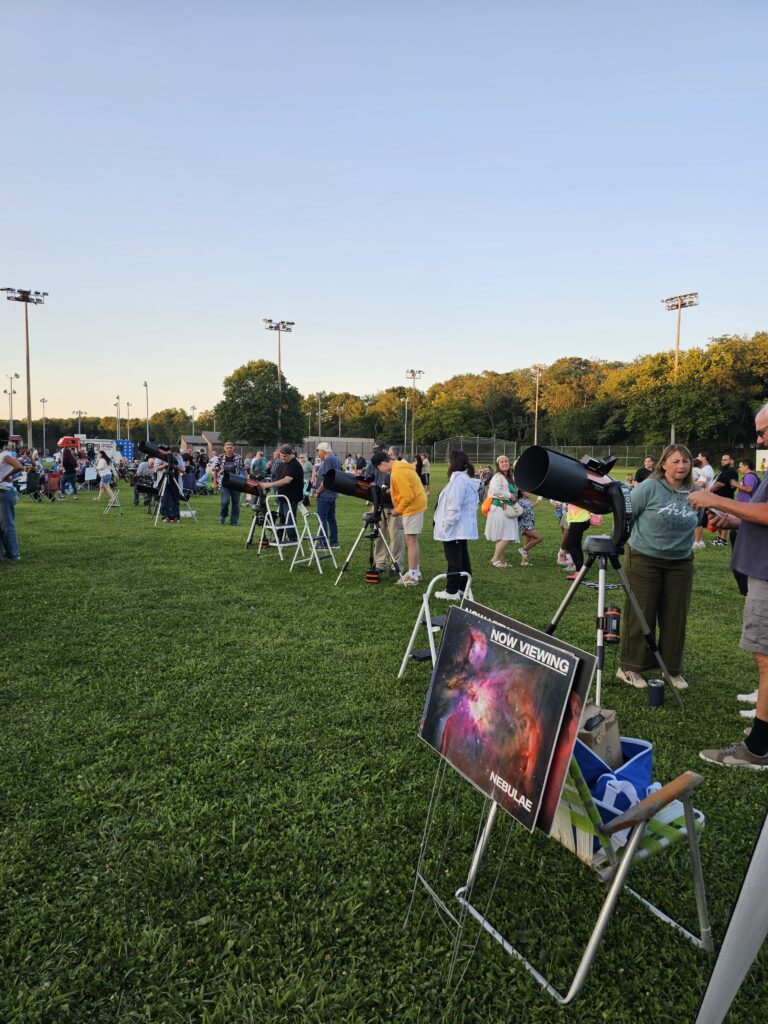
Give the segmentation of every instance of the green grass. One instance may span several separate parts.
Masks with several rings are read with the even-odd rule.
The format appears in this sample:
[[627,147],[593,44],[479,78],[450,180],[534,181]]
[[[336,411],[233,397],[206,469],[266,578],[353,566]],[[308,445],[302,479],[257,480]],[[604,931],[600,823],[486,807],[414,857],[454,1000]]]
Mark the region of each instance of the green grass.
[[[560,1011],[500,948],[483,936],[456,993],[446,988],[451,938],[423,896],[417,898],[415,924],[403,929],[437,758],[416,736],[428,680],[427,667],[413,665],[402,682],[395,678],[418,608],[418,592],[364,584],[367,557],[361,548],[340,586],[305,567],[290,574],[274,555],[244,550],[248,513],[237,530],[217,525],[218,500],[199,499],[200,525],[157,526],[131,507],[114,519],[89,500],[17,508],[23,562],[0,565],[4,615],[0,885],[2,964],[0,1019],[7,1024],[46,1022],[367,1022],[386,1021],[675,1022],[692,1020],[713,962],[624,897],[582,996],[573,1008]],[[696,801],[708,817],[701,850],[715,934],[722,935],[766,806],[764,776],[703,765],[698,750],[740,736],[735,694],[756,685],[751,658],[737,648],[742,603],[727,569],[727,552],[709,548],[698,556],[685,671],[692,684],[682,716],[670,702],[658,713],[648,709],[644,695],[612,681],[614,654],[610,655],[605,703],[618,709],[623,733],[653,740],[655,777],[665,780],[690,767],[707,776]],[[503,820],[480,879],[492,883],[496,859],[511,833],[490,916],[564,986],[577,961],[601,892],[595,880],[556,844],[509,827]],[[546,535],[528,570],[493,571],[487,541],[471,544],[476,599],[543,629],[565,590],[561,571],[554,565],[557,531],[551,508],[542,504],[536,522]],[[442,816],[453,825],[449,860],[437,881],[447,896],[462,880],[483,801],[451,774]],[[633,872],[634,886],[696,923],[684,852]],[[765,1024],[765,953],[746,981],[730,1019],[745,1024]],[[594,643],[595,592],[583,590],[561,625],[560,636],[589,649]],[[343,556],[360,525],[361,502],[341,498]],[[441,548],[424,533],[422,565],[427,576],[444,569]]]

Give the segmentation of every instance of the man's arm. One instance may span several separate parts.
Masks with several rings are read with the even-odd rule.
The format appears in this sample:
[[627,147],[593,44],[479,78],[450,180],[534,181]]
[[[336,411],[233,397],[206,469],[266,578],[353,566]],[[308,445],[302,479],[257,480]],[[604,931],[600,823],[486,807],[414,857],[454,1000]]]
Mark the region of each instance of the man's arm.
[[756,502],[744,503],[728,498],[723,497],[712,491],[690,493],[688,501],[695,509],[710,508],[739,521],[745,521],[760,525],[768,526],[768,502]]

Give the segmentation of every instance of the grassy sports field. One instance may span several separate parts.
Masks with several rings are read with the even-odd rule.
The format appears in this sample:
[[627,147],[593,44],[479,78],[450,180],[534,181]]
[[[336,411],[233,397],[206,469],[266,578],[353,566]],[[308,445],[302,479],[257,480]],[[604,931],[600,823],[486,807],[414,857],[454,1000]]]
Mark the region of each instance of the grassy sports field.
[[[41,506],[22,501],[16,511],[23,561],[0,565],[3,617],[0,892],[2,959],[0,1019],[5,1024],[76,1022],[334,1022],[538,1022],[678,1024],[693,1019],[713,961],[623,896],[581,999],[562,1011],[488,937],[480,938],[457,991],[445,987],[452,939],[422,895],[409,928],[403,927],[438,757],[416,738],[430,672],[414,664],[401,682],[395,678],[419,606],[419,591],[363,582],[368,553],[361,548],[341,584],[304,566],[290,574],[276,556],[243,549],[250,512],[236,529],[218,524],[218,498],[198,499],[199,521],[155,528],[124,487],[125,515],[105,517],[91,498]],[[706,776],[695,803],[706,813],[702,857],[715,936],[721,938],[766,807],[764,774],[705,765],[697,751],[738,738],[743,727],[734,694],[756,686],[752,658],[738,649],[742,603],[727,567],[727,550],[698,551],[685,671],[691,685],[682,715],[671,700],[659,712],[648,709],[646,695],[613,681],[615,653],[609,652],[604,703],[618,710],[623,733],[654,742],[654,778],[664,781],[689,768]],[[554,843],[503,820],[489,858],[488,887],[505,848],[490,915],[563,988],[575,967],[601,899],[597,880]],[[567,586],[555,561],[559,533],[551,507],[542,502],[536,516],[546,541],[531,553],[531,568],[491,569],[491,544],[471,544],[476,600],[543,629]],[[680,847],[672,857],[636,867],[631,884],[695,925],[686,851]],[[448,892],[462,882],[483,799],[456,777],[446,787],[455,844],[440,880]],[[742,988],[729,1021],[765,1024],[766,960],[764,951]],[[593,649],[596,591],[582,588],[558,633],[570,642]],[[339,498],[343,557],[359,527],[362,502]],[[427,578],[445,566],[429,530],[422,536],[422,568]]]

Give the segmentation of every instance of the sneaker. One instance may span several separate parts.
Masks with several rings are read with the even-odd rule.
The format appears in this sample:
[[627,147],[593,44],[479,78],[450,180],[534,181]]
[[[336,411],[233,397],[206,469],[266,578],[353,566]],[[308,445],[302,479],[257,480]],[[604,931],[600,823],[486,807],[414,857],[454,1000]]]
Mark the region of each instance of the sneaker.
[[738,694],[736,698],[737,700],[745,703],[756,704],[758,695],[758,690],[756,690],[751,693],[746,693]]
[[703,540],[702,541],[694,542],[693,546],[693,550],[702,549],[703,549],[707,546]]
[[674,675],[670,676],[673,687],[679,690],[683,690],[687,689],[689,685],[685,679],[682,675]]
[[463,593],[460,591],[453,593],[446,591],[442,591],[440,592],[435,592],[433,596],[437,599],[443,600],[456,601],[461,600]]
[[575,581],[578,577],[578,573],[574,571],[566,576],[565,578],[570,581]]
[[521,558],[527,558],[527,552],[524,547],[522,547],[522,546],[518,548],[518,553],[520,554]]
[[520,562],[520,566],[523,567],[530,567],[531,563],[527,557],[523,557]]
[[727,747],[719,749],[710,749],[701,751],[699,756],[703,760],[715,764],[727,766],[740,766],[750,768],[754,770],[768,770],[768,754],[761,756],[753,754],[744,742],[738,742]]
[[739,712],[740,717],[747,719],[754,719],[756,716],[756,709],[746,709]]
[[568,560],[566,552],[561,549],[558,552],[557,556],[556,561],[558,565],[566,565]]
[[341,546],[339,543],[332,543],[329,547],[333,550],[339,550]]
[[616,677],[627,684],[635,688],[642,689],[647,688],[647,682],[640,673],[630,670],[626,670],[619,667],[616,673]]
[[415,586],[419,584],[418,578],[408,572],[396,580],[396,585],[407,586]]

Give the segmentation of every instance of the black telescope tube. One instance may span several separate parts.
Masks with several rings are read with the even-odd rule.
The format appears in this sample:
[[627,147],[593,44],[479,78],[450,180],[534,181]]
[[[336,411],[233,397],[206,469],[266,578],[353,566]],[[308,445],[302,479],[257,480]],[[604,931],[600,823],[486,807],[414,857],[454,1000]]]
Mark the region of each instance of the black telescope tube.
[[257,481],[241,477],[236,474],[232,474],[228,471],[225,471],[222,476],[222,486],[232,491],[254,495],[262,493]]
[[590,471],[579,461],[542,446],[531,446],[524,451],[515,465],[514,476],[518,487],[535,494],[562,502],[574,504],[591,512],[605,515],[614,511],[609,491],[615,482],[608,476],[596,474]]
[[352,475],[339,470],[330,469],[324,476],[322,481],[324,488],[333,492],[349,496],[353,496],[368,502],[374,502],[374,484],[360,479]]

